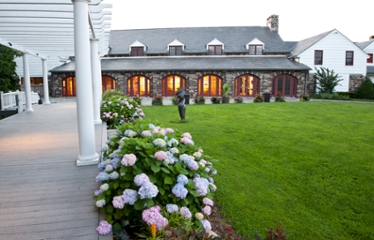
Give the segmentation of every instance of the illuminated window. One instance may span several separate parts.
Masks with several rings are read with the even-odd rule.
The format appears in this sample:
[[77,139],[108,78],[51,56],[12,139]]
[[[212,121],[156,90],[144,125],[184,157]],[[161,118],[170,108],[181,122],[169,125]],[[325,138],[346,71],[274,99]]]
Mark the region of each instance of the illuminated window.
[[171,75],[164,77],[162,81],[162,95],[165,96],[175,96],[176,92],[182,87],[186,87],[186,81],[184,77],[177,75]]
[[149,96],[150,94],[150,79],[146,77],[140,75],[136,75],[131,77],[127,80],[127,94],[130,96]]
[[106,90],[115,89],[116,89],[116,83],[115,79],[109,76],[102,76],[102,91],[105,92]]
[[62,96],[76,96],[76,79],[73,75],[62,80]]
[[297,79],[294,77],[290,75],[277,75],[273,80],[273,85],[272,92],[273,96],[275,96],[279,93],[283,96],[295,97],[297,93]]
[[263,45],[250,45],[248,46],[249,50],[249,55],[263,55]]
[[222,78],[218,77],[220,76],[212,75],[206,75],[204,76],[199,78],[198,81],[198,95],[207,96],[218,96],[222,95]]
[[235,96],[256,96],[260,91],[260,81],[258,77],[250,75],[243,75],[241,76],[240,76],[235,79]]
[[222,45],[209,45],[208,48],[208,54],[211,55],[222,55]]

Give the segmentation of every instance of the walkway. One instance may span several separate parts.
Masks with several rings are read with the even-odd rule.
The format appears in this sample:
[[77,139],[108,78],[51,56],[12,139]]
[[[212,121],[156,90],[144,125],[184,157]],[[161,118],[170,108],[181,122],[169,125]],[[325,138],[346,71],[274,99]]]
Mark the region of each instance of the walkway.
[[[100,186],[94,181],[98,171],[96,165],[80,167],[76,167],[76,160],[79,152],[77,128],[76,104],[73,100],[69,102],[60,102],[49,105],[33,105],[34,112],[23,112],[0,121],[0,240],[28,240],[55,239],[84,240],[111,239],[107,237],[99,237],[96,231],[99,221],[99,215],[95,207],[95,202],[93,198],[93,192]],[[95,125],[97,152],[99,153],[101,146],[102,125]]]

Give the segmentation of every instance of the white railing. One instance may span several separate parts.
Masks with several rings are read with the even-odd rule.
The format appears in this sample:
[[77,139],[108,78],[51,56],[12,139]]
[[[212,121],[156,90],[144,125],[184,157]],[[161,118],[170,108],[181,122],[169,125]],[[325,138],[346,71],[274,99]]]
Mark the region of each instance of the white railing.
[[[4,93],[0,91],[0,98],[1,106],[0,110],[4,110],[8,108],[15,108],[19,106],[22,106],[23,109],[23,105],[27,103],[26,102],[25,92],[21,91],[12,92],[6,93]],[[39,94],[35,92],[31,92],[31,102],[32,104],[36,104],[38,103],[40,98]],[[18,97],[18,101],[17,103],[17,99]]]

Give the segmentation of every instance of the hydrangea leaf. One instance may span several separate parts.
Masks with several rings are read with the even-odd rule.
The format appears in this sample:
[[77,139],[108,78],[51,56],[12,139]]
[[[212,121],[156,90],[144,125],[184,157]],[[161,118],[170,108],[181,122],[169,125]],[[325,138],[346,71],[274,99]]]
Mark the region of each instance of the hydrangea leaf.
[[155,173],[159,172],[160,170],[160,166],[158,166],[155,164],[154,163],[151,167],[152,171]]
[[164,179],[164,184],[172,185],[174,182],[172,178],[168,176],[167,175]]

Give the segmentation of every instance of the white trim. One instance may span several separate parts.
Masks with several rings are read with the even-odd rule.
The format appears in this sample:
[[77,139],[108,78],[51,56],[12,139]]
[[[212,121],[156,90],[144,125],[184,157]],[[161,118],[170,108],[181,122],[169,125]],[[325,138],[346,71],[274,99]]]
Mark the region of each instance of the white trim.
[[185,47],[185,45],[181,42],[178,40],[176,39],[174,40],[167,45],[167,51],[169,51],[169,47],[172,46],[182,46],[182,51],[184,51]]
[[222,46],[222,50],[224,50],[224,43],[223,43],[216,38],[213,39],[213,40],[206,45],[206,49],[208,50],[210,48],[208,47],[213,45],[215,46],[220,45]]

